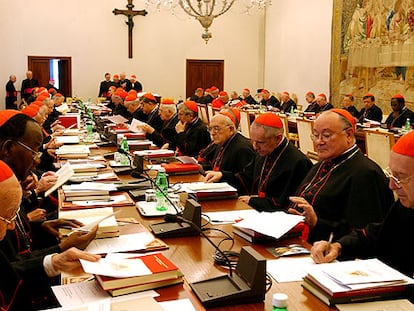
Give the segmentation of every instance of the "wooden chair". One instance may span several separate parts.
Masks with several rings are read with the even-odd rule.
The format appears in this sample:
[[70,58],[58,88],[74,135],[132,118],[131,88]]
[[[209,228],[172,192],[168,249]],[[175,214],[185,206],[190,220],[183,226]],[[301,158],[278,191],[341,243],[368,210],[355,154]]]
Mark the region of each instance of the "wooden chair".
[[202,121],[203,123],[208,124],[209,124],[209,118],[206,106],[204,105],[198,105],[198,113],[199,117]]
[[365,130],[365,143],[366,153],[369,158],[378,164],[381,168],[385,168],[388,166],[390,153],[391,149],[395,142],[394,134],[392,133],[384,132],[376,130]]
[[242,134],[243,135],[248,138],[250,139],[250,115],[248,111],[245,111],[241,110],[240,113],[240,130]]
[[311,151],[309,150],[306,155],[307,155],[307,157],[311,160],[313,164],[317,163],[320,160],[318,155],[316,151]]
[[299,143],[299,147],[300,151],[306,155],[307,155],[309,151],[313,152],[315,151],[313,141],[310,136],[313,134],[313,120],[302,119],[298,118],[297,121],[297,126]]
[[288,118],[287,116],[283,114],[279,114],[279,116],[282,121],[284,128],[284,132],[285,136],[289,141],[293,142],[296,147],[298,147],[298,140],[299,142],[298,135],[295,133],[290,133],[289,131]]
[[211,105],[212,104],[207,104],[207,109],[208,119],[211,120],[214,115],[213,109]]

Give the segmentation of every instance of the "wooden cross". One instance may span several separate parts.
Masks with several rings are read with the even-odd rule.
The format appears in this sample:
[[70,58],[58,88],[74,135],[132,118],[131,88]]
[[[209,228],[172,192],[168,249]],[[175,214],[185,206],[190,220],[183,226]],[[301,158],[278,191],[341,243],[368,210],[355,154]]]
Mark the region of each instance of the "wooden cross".
[[128,10],[114,9],[112,12],[116,15],[120,15],[118,14],[124,15],[128,17],[128,21],[125,22],[128,26],[128,56],[129,58],[133,58],[132,47],[132,38],[134,23],[133,18],[137,15],[145,16],[148,12],[145,9],[141,10],[133,10],[134,7],[133,0],[128,0],[128,4],[126,5],[127,9]]

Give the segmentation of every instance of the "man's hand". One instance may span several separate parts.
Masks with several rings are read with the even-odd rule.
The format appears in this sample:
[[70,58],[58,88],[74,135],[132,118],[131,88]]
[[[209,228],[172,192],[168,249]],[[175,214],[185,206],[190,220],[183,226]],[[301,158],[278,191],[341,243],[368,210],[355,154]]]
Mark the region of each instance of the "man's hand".
[[27,216],[29,220],[29,221],[33,222],[34,221],[42,221],[46,220],[46,210],[44,209],[38,208],[34,210],[28,213],[27,212]]
[[52,187],[56,182],[58,178],[56,174],[53,172],[47,172],[42,176],[38,182],[35,190],[37,193],[41,193],[44,192]]
[[186,123],[181,122],[183,121],[178,121],[175,127],[176,132],[179,133],[184,132],[185,130]]
[[341,244],[337,242],[331,244],[327,241],[319,241],[314,243],[311,249],[311,255],[315,263],[328,263],[334,260],[338,257],[340,253],[342,248]]
[[21,186],[23,190],[27,191],[35,189],[38,182],[38,180],[37,176],[33,173],[31,173],[31,174],[27,176],[25,180],[21,182]]
[[144,125],[140,125],[139,128],[146,133],[151,134],[156,130],[151,126],[148,124],[142,124]]
[[71,248],[61,253],[52,256],[52,265],[54,269],[63,272],[68,272],[76,274],[80,274],[84,272],[83,271],[79,259],[83,259],[88,261],[95,262],[99,260],[101,256],[97,255],[88,253],[75,248]]
[[295,203],[295,208],[289,208],[288,211],[289,213],[304,216],[305,218],[305,222],[312,228],[316,226],[318,219],[318,218],[313,208],[313,206],[308,203],[304,198],[300,197],[291,197],[289,198],[291,202]]
[[98,230],[98,226],[96,226],[89,232],[75,231],[71,233],[68,237],[63,239],[59,245],[60,249],[64,251],[72,247],[75,247],[79,249],[84,250],[96,236],[97,230]]
[[206,183],[212,183],[220,181],[223,175],[222,172],[218,171],[206,171],[205,180]]
[[238,200],[247,204],[249,204],[249,202],[251,197],[246,195],[244,196],[240,196],[239,195]]
[[59,228],[65,227],[78,228],[84,225],[84,224],[76,220],[68,219],[56,219],[52,220],[49,220],[42,223],[42,229],[47,232],[48,232],[53,235],[60,239],[63,237],[61,233],[59,233]]

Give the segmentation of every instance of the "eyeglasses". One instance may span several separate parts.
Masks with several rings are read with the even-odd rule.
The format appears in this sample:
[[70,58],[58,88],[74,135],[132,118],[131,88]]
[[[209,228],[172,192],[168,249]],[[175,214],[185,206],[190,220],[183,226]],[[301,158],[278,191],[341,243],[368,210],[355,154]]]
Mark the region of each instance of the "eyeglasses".
[[314,132],[314,133],[310,135],[310,139],[311,138],[313,142],[315,142],[319,139],[324,142],[328,142],[334,135],[341,133],[349,129],[351,127],[348,127],[339,132],[333,132],[335,133],[329,132],[323,132],[319,134],[319,133]]
[[384,169],[383,168],[384,174],[385,174],[387,178],[392,179],[393,181],[397,186],[397,188],[402,188],[402,185],[407,184],[414,176],[414,175],[409,176],[405,178],[401,179],[398,178],[393,175],[390,168],[388,167]]
[[14,141],[24,148],[32,153],[33,155],[32,157],[34,161],[40,159],[42,155],[42,152],[36,151],[31,148],[22,142],[17,140]]
[[216,133],[220,131],[224,128],[229,126],[230,125],[226,125],[221,127],[216,125],[217,126],[212,126],[208,127],[208,130],[211,132],[216,132]]
[[14,216],[11,219],[7,219],[1,216],[0,215],[0,220],[5,222],[8,224],[6,225],[11,225],[17,218],[19,214],[20,209],[20,205],[16,212]]

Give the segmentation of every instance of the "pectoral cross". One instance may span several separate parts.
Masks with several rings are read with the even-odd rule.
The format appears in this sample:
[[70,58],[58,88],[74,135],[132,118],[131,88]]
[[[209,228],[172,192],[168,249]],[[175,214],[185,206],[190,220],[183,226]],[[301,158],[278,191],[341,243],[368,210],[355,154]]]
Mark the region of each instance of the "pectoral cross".
[[126,21],[127,26],[128,24],[128,56],[129,58],[133,58],[132,47],[132,38],[134,23],[133,18],[137,15],[145,16],[148,12],[144,9],[145,10],[133,10],[134,7],[133,0],[128,0],[128,4],[126,5],[127,9],[128,10],[114,9],[112,12],[116,15],[122,14],[128,17],[128,21]]

